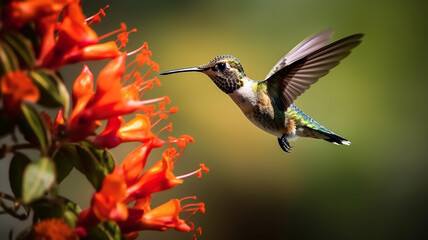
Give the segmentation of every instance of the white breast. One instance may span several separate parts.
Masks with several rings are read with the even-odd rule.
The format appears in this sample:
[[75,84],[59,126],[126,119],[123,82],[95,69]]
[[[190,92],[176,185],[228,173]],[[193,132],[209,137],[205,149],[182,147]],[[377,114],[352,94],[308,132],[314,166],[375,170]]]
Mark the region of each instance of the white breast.
[[[232,93],[228,94],[232,99],[239,107],[247,118],[256,126],[266,132],[278,137],[282,137],[283,133],[280,129],[270,128],[269,125],[263,124],[254,117],[255,107],[258,102],[257,96],[255,92],[255,86],[257,82],[245,78],[241,80],[244,82],[242,87],[236,90]],[[287,140],[294,140],[296,137],[297,139],[295,127],[292,132],[288,134]],[[270,111],[266,111],[267,114]]]
[[258,84],[255,82],[244,78],[242,79],[243,83],[243,86],[236,90],[232,93],[228,94],[232,99],[240,108],[243,112],[243,113],[247,113],[253,111],[253,109],[257,102],[254,88],[255,84]]

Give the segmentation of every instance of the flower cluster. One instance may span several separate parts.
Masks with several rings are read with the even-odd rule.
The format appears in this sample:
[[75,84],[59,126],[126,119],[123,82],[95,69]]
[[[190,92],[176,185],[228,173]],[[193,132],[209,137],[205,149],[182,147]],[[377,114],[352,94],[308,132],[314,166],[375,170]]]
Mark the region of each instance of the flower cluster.
[[[180,199],[172,199],[166,203],[153,209],[149,206],[152,194],[169,189],[183,182],[183,178],[193,174],[210,171],[202,163],[200,168],[192,173],[180,176],[175,176],[172,171],[179,158],[184,150],[186,143],[194,140],[187,136],[183,136],[178,139],[173,139],[170,143],[174,142],[181,147],[175,148],[171,146],[163,153],[162,158],[151,168],[140,174],[144,168],[148,156],[153,148],[160,146],[152,141],[144,144],[128,155],[120,166],[117,166],[114,171],[105,177],[101,189],[93,196],[90,208],[83,211],[79,217],[78,225],[88,229],[99,221],[113,221],[117,223],[124,234],[129,238],[133,238],[138,235],[138,231],[145,230],[151,230],[164,231],[170,228],[186,232],[194,230],[194,224],[187,222],[191,215],[199,211],[203,213],[206,211],[203,203],[193,203],[182,205],[181,202],[190,199],[196,199],[196,197],[188,197]],[[184,220],[179,217],[180,212],[191,212],[191,214]]]
[[[183,178],[192,175],[210,171],[203,164],[194,172],[181,176],[175,176],[172,171],[176,163],[183,153],[187,143],[193,142],[193,138],[185,135],[178,138],[170,138],[166,141],[158,138],[160,132],[164,130],[171,131],[171,123],[155,134],[151,130],[162,120],[167,119],[169,114],[178,112],[176,106],[168,110],[164,106],[170,101],[168,97],[163,97],[146,100],[140,100],[146,90],[153,87],[153,83],[160,84],[157,77],[146,79],[150,72],[157,69],[157,64],[150,60],[146,42],[137,56],[137,60],[125,65],[126,53],[122,54],[110,62],[99,74],[95,93],[91,90],[93,85],[93,76],[88,67],[84,66],[83,70],[74,83],[72,95],[74,106],[67,124],[66,135],[69,140],[78,141],[82,139],[87,139],[99,148],[112,148],[124,142],[135,141],[141,142],[141,146],[129,154],[120,165],[115,167],[113,171],[104,178],[100,190],[93,195],[91,207],[82,212],[79,216],[78,226],[88,230],[100,221],[113,221],[117,223],[122,231],[127,236],[136,236],[140,230],[157,230],[162,231],[171,228],[181,231],[188,231],[193,230],[193,224],[189,225],[178,216],[180,212],[205,212],[204,203],[195,203],[181,206],[180,202],[185,199],[174,199],[154,209],[150,209],[150,200],[153,193],[167,190],[183,182]],[[143,172],[148,157],[152,149],[162,147],[165,143],[169,145],[158,162],[151,168]],[[134,118],[126,123],[121,115],[139,111],[145,114],[136,114]],[[106,128],[97,135],[93,131],[100,125],[99,120],[107,120]],[[137,68],[150,62],[150,68],[143,78]],[[130,74],[124,75],[125,70],[132,68]],[[126,85],[120,79],[130,83]],[[158,102],[158,108],[152,104]]]
[[[55,69],[59,69],[62,65],[92,60],[99,60],[117,57],[120,52],[115,41],[111,41],[103,43],[98,42],[104,38],[98,37],[96,33],[91,29],[84,16],[79,5],[79,1],[73,0],[39,0],[17,1],[16,0],[8,4],[5,9],[4,24],[13,28],[20,29],[27,23],[34,22],[40,38],[40,51],[37,58],[37,66]],[[99,15],[105,15],[103,10],[95,17],[91,17],[88,21],[96,19],[100,20]],[[61,21],[58,20],[61,14]]]
[[[19,219],[27,219],[31,210],[34,214],[34,226],[27,237],[37,239],[76,239],[81,238],[94,239],[118,235],[132,240],[143,230],[163,231],[170,229],[187,232],[195,230],[194,239],[202,231],[189,221],[192,215],[205,212],[204,202],[194,202],[195,196],[172,199],[152,209],[151,200],[153,194],[170,189],[182,183],[184,178],[194,175],[200,176],[210,170],[202,164],[194,171],[177,177],[173,172],[188,143],[194,142],[192,137],[186,135],[165,139],[159,138],[160,132],[171,131],[173,125],[162,123],[178,111],[177,107],[166,108],[171,100],[166,96],[150,99],[145,98],[146,91],[161,85],[159,79],[152,74],[159,71],[159,65],[151,59],[152,53],[146,43],[134,51],[125,51],[129,35],[137,29],[128,30],[123,22],[118,30],[100,36],[91,28],[92,24],[99,23],[104,16],[107,6],[91,17],[86,18],[82,12],[80,0],[13,0],[1,3],[0,44],[0,89],[1,93],[0,118],[0,137],[11,136],[14,142],[1,148],[0,157],[13,153],[9,171],[13,195],[0,193],[0,206],[3,211]],[[89,208],[82,211],[73,201],[57,195],[57,189],[73,168],[84,174],[95,190]],[[74,82],[70,96],[62,79],[58,72],[64,65],[104,59],[111,59],[95,79],[88,65],[84,65]],[[125,157],[121,164],[117,164],[108,150],[126,142],[139,142],[140,146]],[[147,160],[153,149],[166,147],[160,159],[150,167]],[[40,150],[40,157],[35,159],[19,151],[28,148]],[[53,121],[49,115],[40,109],[57,108],[57,114]],[[15,138],[15,127],[24,138]],[[11,208],[4,201],[12,201]]]

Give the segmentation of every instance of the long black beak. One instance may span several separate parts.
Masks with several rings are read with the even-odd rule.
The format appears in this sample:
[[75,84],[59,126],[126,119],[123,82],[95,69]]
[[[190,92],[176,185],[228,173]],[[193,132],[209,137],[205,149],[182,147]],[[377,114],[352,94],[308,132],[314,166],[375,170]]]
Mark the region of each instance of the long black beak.
[[206,69],[196,67],[192,67],[190,68],[185,68],[173,70],[167,71],[160,73],[160,75],[167,75],[176,73],[187,72],[201,72],[205,70]]

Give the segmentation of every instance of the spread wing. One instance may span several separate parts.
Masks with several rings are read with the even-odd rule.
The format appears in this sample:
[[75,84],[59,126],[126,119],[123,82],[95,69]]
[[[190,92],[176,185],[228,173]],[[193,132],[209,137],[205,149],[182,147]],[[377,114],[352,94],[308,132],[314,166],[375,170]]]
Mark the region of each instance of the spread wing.
[[[266,84],[269,94],[273,96],[280,110],[285,111],[293,102],[301,94],[320,78],[324,76],[334,67],[338,65],[341,60],[350,54],[351,49],[360,44],[363,34],[356,34],[344,38],[327,45],[325,45],[332,33],[331,31],[324,31],[305,40],[284,57],[270,72],[267,79],[258,84]],[[274,71],[277,66],[279,69]]]
[[329,43],[330,39],[333,34],[333,30],[325,30],[307,38],[301,42],[282,58],[277,62],[266,77],[267,79],[276,72],[286,66],[312,52],[321,48]]

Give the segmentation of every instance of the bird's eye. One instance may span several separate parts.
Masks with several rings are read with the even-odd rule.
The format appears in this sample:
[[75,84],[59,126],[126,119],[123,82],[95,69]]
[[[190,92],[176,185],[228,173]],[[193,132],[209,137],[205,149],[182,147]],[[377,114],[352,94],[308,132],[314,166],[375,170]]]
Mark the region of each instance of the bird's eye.
[[224,71],[224,70],[226,67],[226,63],[219,63],[218,62],[217,67],[220,71]]

